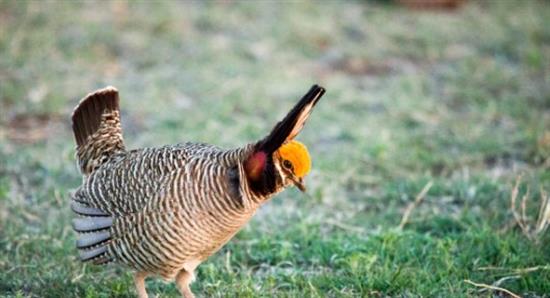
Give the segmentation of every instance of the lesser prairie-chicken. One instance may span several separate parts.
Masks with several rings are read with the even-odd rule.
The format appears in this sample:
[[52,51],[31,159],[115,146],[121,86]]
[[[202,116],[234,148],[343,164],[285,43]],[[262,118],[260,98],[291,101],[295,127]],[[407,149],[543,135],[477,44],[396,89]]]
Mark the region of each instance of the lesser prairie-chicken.
[[257,208],[288,186],[294,185],[305,191],[303,179],[310,169],[311,161],[306,147],[295,139],[316,104],[326,90],[315,84],[268,136],[261,140],[239,148],[227,150],[201,143],[186,143],[153,148],[125,150],[120,121],[118,90],[110,86],[87,95],[76,108],[72,116],[78,164],[83,176],[83,182],[72,197],[71,208],[77,214],[72,226],[78,233],[77,245],[80,260],[100,264],[115,262],[134,269],[137,292],[140,297],[147,297],[144,279],[150,275],[174,281],[184,297],[193,297],[190,287],[195,268],[230,240],[254,214]]

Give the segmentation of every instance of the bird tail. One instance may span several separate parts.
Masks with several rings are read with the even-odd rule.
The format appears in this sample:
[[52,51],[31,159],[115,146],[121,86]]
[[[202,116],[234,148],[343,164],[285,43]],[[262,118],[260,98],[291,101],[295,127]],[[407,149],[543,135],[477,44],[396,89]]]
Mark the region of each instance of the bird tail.
[[302,129],[313,108],[325,92],[324,88],[314,84],[310,89],[286,116],[283,120],[277,123],[268,136],[259,142],[256,149],[263,152],[270,154],[276,151],[280,146],[296,137]]
[[120,122],[119,100],[118,91],[113,87],[107,87],[89,94],[83,98],[72,114],[72,126],[74,135],[77,145],[77,160],[82,173],[87,176],[114,154],[125,150]]

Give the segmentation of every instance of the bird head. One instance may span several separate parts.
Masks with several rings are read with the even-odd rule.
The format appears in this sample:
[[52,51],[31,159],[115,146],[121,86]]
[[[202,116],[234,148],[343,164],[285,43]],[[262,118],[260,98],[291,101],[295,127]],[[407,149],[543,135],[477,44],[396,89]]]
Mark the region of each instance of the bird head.
[[306,190],[303,179],[309,172],[311,168],[311,159],[306,146],[300,142],[293,140],[281,146],[274,154],[274,159],[275,166],[280,176],[284,186],[293,184],[294,185],[304,192]]
[[311,168],[311,159],[306,146],[294,139],[299,133],[303,127],[313,108],[325,91],[324,88],[314,85],[310,90],[296,105],[286,116],[285,118],[276,125],[268,136],[255,144],[254,149],[250,155],[246,160],[244,165],[248,180],[252,190],[261,195],[267,196],[275,193],[290,185],[294,185],[305,192],[304,178],[309,172]]

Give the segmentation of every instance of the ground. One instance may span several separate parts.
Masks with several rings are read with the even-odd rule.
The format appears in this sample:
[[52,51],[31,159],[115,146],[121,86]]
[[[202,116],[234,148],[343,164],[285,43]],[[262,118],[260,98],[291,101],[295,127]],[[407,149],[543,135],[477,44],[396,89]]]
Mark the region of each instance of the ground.
[[[550,192],[550,3],[546,1],[470,1],[456,11],[410,11],[389,1],[312,2],[249,2],[166,3],[0,1],[0,296],[35,297],[125,297],[135,295],[131,272],[115,266],[105,268],[79,264],[74,246],[75,235],[70,226],[69,194],[81,181],[75,162],[69,115],[80,98],[94,89],[113,84],[120,90],[126,143],[129,148],[160,145],[194,140],[230,147],[260,139],[315,82],[328,88],[299,139],[308,145],[313,161],[313,171],[307,178],[308,194],[291,189],[270,201],[230,243],[200,267],[192,289],[202,297],[381,297],[462,297],[504,295],[466,282],[492,284],[526,297],[550,297],[550,232],[523,231],[514,219],[510,203],[516,179],[521,176],[516,204],[527,194],[526,215],[532,227],[543,190]],[[155,279],[147,280],[148,293],[162,298],[178,295],[175,286]],[[418,203],[400,229],[401,219],[418,195]]]

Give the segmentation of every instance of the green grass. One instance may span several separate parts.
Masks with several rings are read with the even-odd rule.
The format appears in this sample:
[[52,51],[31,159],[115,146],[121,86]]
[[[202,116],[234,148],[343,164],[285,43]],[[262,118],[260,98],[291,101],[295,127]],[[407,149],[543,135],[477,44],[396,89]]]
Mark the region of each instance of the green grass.
[[[481,292],[463,280],[491,284],[506,276],[518,276],[501,282],[500,286],[525,297],[547,297],[550,292],[550,232],[542,235],[535,241],[529,240],[513,222],[509,201],[515,178],[523,174],[520,196],[530,189],[529,214],[534,219],[541,187],[550,192],[550,4],[545,1],[471,1],[460,10],[449,12],[409,11],[386,2],[274,3],[167,3],[50,2],[0,1],[0,297],[93,297],[134,296],[132,274],[123,268],[90,266],[78,263],[74,247],[75,235],[70,226],[69,194],[82,180],[76,170],[69,115],[80,98],[96,88],[114,84],[121,92],[125,139],[129,148],[160,145],[191,140],[217,144],[225,147],[238,146],[262,137],[313,83],[319,83],[328,89],[299,138],[308,145],[315,165],[308,179],[308,195],[290,189],[264,206],[253,219],[227,246],[200,267],[192,289],[202,297],[383,297],[491,297],[494,292]],[[397,229],[404,211],[429,180],[434,183],[423,202],[411,214],[410,220],[403,230]],[[147,283],[149,293],[163,297],[178,295],[175,286],[152,278]],[[514,270],[537,266],[539,270],[528,272]]]

